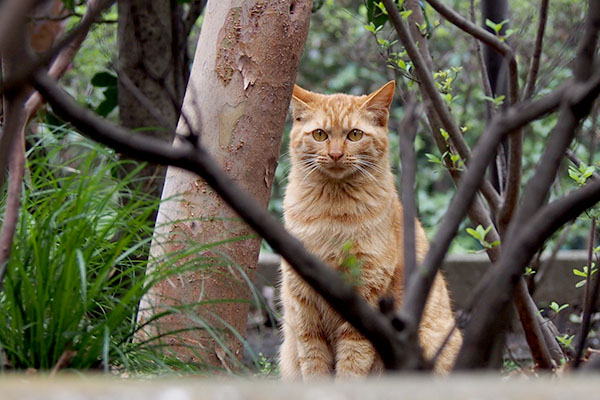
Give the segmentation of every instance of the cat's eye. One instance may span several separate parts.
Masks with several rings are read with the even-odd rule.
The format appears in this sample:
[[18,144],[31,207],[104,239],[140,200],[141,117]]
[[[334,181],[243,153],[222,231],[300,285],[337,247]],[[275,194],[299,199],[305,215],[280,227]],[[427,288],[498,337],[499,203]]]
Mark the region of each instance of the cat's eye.
[[360,140],[363,136],[363,132],[362,131],[357,129],[353,129],[348,133],[347,138],[351,141],[356,141]]
[[320,142],[325,141],[328,137],[328,135],[321,129],[317,129],[312,132],[312,134],[313,138],[317,141]]

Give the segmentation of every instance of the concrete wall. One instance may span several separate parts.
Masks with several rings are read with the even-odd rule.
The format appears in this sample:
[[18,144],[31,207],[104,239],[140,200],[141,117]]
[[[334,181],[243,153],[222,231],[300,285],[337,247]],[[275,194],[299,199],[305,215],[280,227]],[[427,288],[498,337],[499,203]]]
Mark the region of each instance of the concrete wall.
[[[581,305],[581,301],[583,294],[583,288],[576,288],[575,284],[583,278],[573,275],[572,270],[576,268],[581,270],[583,266],[587,265],[587,251],[583,250],[559,251],[553,263],[539,273],[534,293],[534,298],[541,307],[553,301],[562,304],[568,303],[573,307]],[[485,253],[478,254],[452,254],[447,257],[442,268],[448,283],[455,307],[459,309],[464,307],[473,289],[479,280],[490,267],[490,262]],[[277,287],[278,281],[279,256],[262,252],[259,259],[259,266],[256,283],[260,290],[266,285]],[[546,260],[548,256],[542,257],[542,263]]]

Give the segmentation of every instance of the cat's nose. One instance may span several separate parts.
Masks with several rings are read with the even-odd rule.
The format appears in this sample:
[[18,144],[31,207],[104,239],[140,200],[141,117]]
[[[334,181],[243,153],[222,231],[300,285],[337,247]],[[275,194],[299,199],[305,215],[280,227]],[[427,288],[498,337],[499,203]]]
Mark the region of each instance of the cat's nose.
[[344,154],[340,152],[330,152],[328,154],[330,158],[337,162]]

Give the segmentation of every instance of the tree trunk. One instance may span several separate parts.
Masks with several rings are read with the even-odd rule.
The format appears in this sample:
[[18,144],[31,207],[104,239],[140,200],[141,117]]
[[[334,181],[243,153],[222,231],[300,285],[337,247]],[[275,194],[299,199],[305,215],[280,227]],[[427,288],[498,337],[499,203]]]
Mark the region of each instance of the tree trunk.
[[[118,2],[118,45],[119,55],[118,64],[119,84],[118,97],[120,122],[125,127],[132,129],[144,128],[144,134],[159,138],[170,144],[173,140],[172,133],[179,117],[180,108],[188,75],[188,66],[184,63],[186,48],[186,42],[181,29],[182,6],[175,0],[128,0]],[[138,174],[147,180],[144,184],[145,192],[159,198],[162,190],[166,168],[150,164]],[[141,103],[139,99],[124,82],[129,81],[153,104],[154,109],[150,110]],[[165,128],[154,113],[159,113],[169,126]],[[132,170],[136,164],[131,164]]]
[[[312,2],[308,0],[221,0],[208,3],[178,127],[178,135],[201,134],[199,139],[236,182],[244,187],[250,196],[267,205],[278,157],[286,115],[301,54],[306,39]],[[243,275],[251,281],[255,274],[260,246],[260,238],[245,238],[253,233],[198,176],[175,168],[169,168],[151,250],[157,268],[161,257],[196,246],[234,238],[238,240],[214,247],[200,255],[220,259],[186,274],[158,283],[145,298],[141,305],[140,322],[147,321],[152,315],[168,306],[225,300],[219,303],[194,307],[192,319],[178,313],[161,318],[145,335],[162,334],[191,327],[196,329],[167,337],[173,352],[184,362],[205,362],[212,366],[234,368],[242,356],[242,343],[231,334],[231,329],[245,336],[250,291]],[[201,327],[201,320],[215,330],[224,329],[225,346],[218,345],[205,327]]]

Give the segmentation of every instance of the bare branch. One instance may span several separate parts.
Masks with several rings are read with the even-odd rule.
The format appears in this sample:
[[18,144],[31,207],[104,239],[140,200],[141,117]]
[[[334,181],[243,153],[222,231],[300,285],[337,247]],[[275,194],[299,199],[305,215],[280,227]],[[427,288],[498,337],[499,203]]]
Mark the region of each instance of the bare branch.
[[414,144],[416,133],[417,107],[415,102],[408,104],[405,108],[405,113],[398,133],[400,141],[400,149],[402,172],[402,186],[401,194],[403,210],[403,230],[404,252],[404,278],[405,288],[416,267],[415,238],[415,221],[417,214],[415,199],[415,174],[416,162]]
[[536,80],[538,74],[545,30],[547,20],[549,0],[541,0],[539,11],[539,20],[535,43],[529,70],[528,73],[526,85],[524,89],[523,99],[525,100],[531,98],[535,91]]
[[196,21],[202,13],[206,5],[207,0],[194,0],[190,5],[189,9],[183,18],[184,30],[184,37],[188,37]]
[[531,351],[533,360],[540,369],[553,369],[552,360],[545,337],[542,332],[542,328],[537,317],[539,310],[535,303],[529,294],[526,283],[523,277],[520,277],[515,291],[514,302],[516,308],[521,322],[526,339]]
[[[485,96],[493,99],[493,95],[487,68],[486,68],[480,43],[475,37],[474,41],[476,48],[477,58],[480,69],[481,75],[482,85]],[[495,115],[496,109],[490,101],[485,101],[486,105],[490,118],[493,118]],[[470,0],[470,12],[471,22],[476,26],[476,21],[474,7],[474,0]]]
[[481,281],[477,288],[487,292],[473,314],[470,324],[465,331],[465,340],[457,359],[456,368],[472,368],[486,362],[496,335],[502,333],[504,329],[501,321],[495,320],[495,315],[505,309],[526,264],[541,245],[555,230],[593,205],[600,199],[600,181],[596,180],[582,188],[542,208],[543,201],[553,180],[564,153],[582,119],[588,115],[599,92],[600,74],[593,75],[586,81],[593,68],[598,29],[600,25],[600,3],[591,0],[586,23],[586,31],[580,44],[580,48],[574,71],[575,81],[566,91],[557,122],[533,177],[528,183],[523,198],[522,205],[509,228],[502,257],[495,266],[488,279]]
[[[2,291],[4,279],[7,269],[7,265],[10,255],[19,214],[21,189],[24,173],[25,158],[24,137],[25,122],[23,113],[19,113],[18,120],[13,122],[22,127],[21,132],[14,132],[15,137],[11,142],[12,147],[8,162],[9,172],[7,195],[4,216],[2,226],[0,233],[0,292]],[[7,118],[12,118],[12,116],[7,115]]]
[[587,272],[585,282],[585,287],[583,299],[583,312],[580,332],[576,347],[575,354],[572,366],[574,369],[578,368],[581,362],[581,358],[590,327],[592,309],[596,303],[592,303],[592,298],[597,301],[598,277],[594,282],[594,288],[591,287],[593,259],[596,233],[596,217],[592,216],[589,236]]

